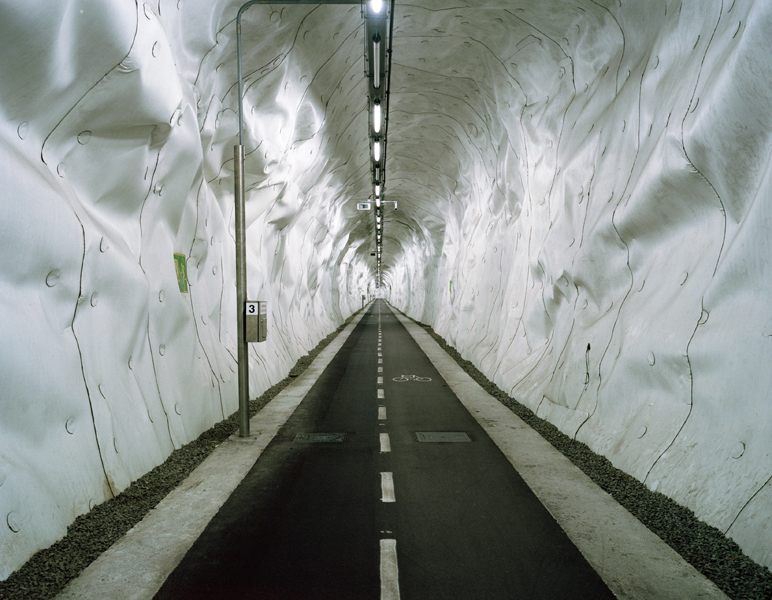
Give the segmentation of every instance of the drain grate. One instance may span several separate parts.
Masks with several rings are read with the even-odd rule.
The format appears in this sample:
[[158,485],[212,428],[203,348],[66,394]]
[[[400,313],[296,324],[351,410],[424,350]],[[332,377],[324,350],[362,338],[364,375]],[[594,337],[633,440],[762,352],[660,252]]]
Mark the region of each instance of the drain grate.
[[314,443],[334,443],[343,442],[345,438],[345,433],[303,433],[301,434],[297,434],[294,439],[295,442]]
[[415,435],[418,442],[470,442],[472,441],[466,432],[416,432]]

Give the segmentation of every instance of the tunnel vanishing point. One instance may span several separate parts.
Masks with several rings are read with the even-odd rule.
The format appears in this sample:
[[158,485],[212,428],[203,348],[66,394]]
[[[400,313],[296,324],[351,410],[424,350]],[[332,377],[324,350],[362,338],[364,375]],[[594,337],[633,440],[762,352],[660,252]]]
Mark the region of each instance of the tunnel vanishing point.
[[[284,378],[294,362],[369,300],[379,296],[411,317],[431,326],[504,391],[641,482],[677,501],[736,541],[755,562],[772,567],[772,170],[772,58],[772,4],[756,0],[399,0],[385,5],[390,20],[383,38],[384,136],[373,131],[373,64],[365,4],[255,4],[242,20],[247,298],[268,302],[268,339],[248,346],[250,398]],[[239,130],[235,20],[243,0],[1,0],[0,5],[0,170],[0,558],[1,581],[38,550],[60,539],[74,519],[123,489],[238,407],[234,213],[234,152]],[[382,136],[382,155],[375,161],[374,142]]]

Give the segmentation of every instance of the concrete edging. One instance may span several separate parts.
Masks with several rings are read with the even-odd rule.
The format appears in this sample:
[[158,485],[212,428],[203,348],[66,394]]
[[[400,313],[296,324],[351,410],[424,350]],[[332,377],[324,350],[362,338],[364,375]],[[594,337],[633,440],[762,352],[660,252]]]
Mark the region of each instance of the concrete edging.
[[65,587],[55,600],[102,600],[110,598],[126,600],[151,600],[220,508],[247,474],[264,450],[300,403],[365,314],[364,310],[320,353],[300,376],[283,390],[250,420],[250,438],[233,436],[224,442],[175,489],[171,492],[139,523]]
[[394,313],[432,362],[455,394],[492,439],[595,570],[618,598],[628,600],[660,600],[668,598],[711,599],[729,600],[725,594],[598,486],[567,458],[512,412],[482,389],[436,342],[426,331],[394,309]]

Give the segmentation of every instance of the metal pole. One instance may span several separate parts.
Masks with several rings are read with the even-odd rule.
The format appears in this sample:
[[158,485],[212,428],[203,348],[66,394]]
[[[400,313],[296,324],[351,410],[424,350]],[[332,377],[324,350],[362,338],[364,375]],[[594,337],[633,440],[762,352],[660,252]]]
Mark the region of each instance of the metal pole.
[[[234,146],[235,212],[237,315],[238,340],[237,347],[239,396],[239,437],[249,437],[249,388],[248,365],[248,346],[245,340],[245,304],[247,300],[245,204],[244,167],[243,98],[241,27],[242,14],[253,4],[267,4],[270,0],[250,0],[242,5],[237,13],[236,24],[238,95],[239,144]],[[361,0],[283,0],[280,4],[359,4]]]
[[245,339],[245,304],[247,299],[246,251],[245,201],[243,127],[243,92],[241,30],[241,19],[243,12],[257,2],[251,1],[245,3],[238,12],[236,24],[238,95],[239,143],[234,148],[235,212],[236,271],[237,303],[237,334],[238,388],[239,410],[239,437],[250,437],[249,419],[249,384],[248,345]]
[[248,345],[245,339],[245,310],[247,282],[246,267],[246,237],[245,214],[244,175],[244,148],[241,144],[234,146],[235,213],[236,271],[237,303],[237,319],[238,337],[237,346],[239,401],[239,437],[248,437],[250,433],[249,428],[249,388],[248,365]]

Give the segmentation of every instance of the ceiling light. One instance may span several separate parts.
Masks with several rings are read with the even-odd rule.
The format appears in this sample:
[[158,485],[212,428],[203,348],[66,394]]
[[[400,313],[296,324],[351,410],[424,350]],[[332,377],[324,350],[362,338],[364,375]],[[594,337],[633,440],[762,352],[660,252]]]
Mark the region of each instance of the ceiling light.
[[380,99],[375,99],[373,107],[373,128],[376,133],[379,133],[381,129],[381,110]]
[[376,222],[379,223],[380,223],[381,219],[381,216],[380,215],[376,215]]
[[380,88],[380,62],[381,58],[380,53],[380,46],[381,38],[377,31],[373,37],[373,86],[376,90]]
[[376,225],[377,229],[380,229],[381,227],[381,225],[379,221]]
[[375,195],[376,197],[380,196],[381,190],[381,186],[378,182],[375,186]]
[[376,138],[373,143],[373,149],[374,159],[376,162],[380,161],[381,155],[381,143],[379,138]]
[[381,12],[383,5],[383,0],[371,0],[370,4],[371,6],[372,11],[377,14]]
[[377,209],[381,207],[381,201],[380,197],[376,197],[375,202],[376,207]]

